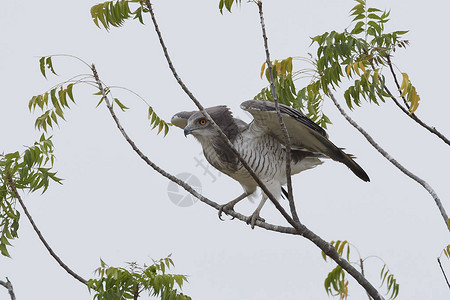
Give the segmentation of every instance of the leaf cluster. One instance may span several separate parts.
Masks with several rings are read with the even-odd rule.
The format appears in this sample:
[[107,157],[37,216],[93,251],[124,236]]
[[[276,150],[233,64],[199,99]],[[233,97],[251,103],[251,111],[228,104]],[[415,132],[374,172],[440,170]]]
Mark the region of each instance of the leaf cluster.
[[[281,103],[291,106],[300,110],[319,125],[325,128],[331,123],[330,119],[324,114],[322,109],[324,100],[329,88],[335,90],[341,85],[344,80],[350,80],[350,84],[343,94],[347,105],[351,110],[356,106],[360,106],[363,101],[379,104],[385,101],[385,97],[393,97],[385,88],[386,79],[383,73],[384,67],[390,66],[389,57],[397,48],[404,48],[409,42],[401,38],[408,31],[385,32],[385,25],[389,20],[390,13],[376,8],[367,7],[365,0],[355,0],[358,4],[351,9],[353,27],[340,32],[332,31],[311,38],[311,45],[317,45],[317,58],[308,61],[315,68],[310,83],[297,91],[294,81],[301,75],[308,73],[303,70],[296,72],[292,72],[292,58],[271,62],[273,69],[273,75],[277,97]],[[401,94],[410,105],[410,113],[416,111],[420,98],[405,72],[403,83],[400,90]],[[273,101],[270,87],[266,87],[254,98]],[[265,71],[267,79],[270,77],[264,64],[261,70],[261,78]]]
[[0,240],[0,251],[2,255],[10,257],[6,247],[11,245],[9,241],[18,237],[18,233],[20,214],[15,208],[17,196],[11,186],[12,183],[18,189],[27,190],[32,193],[41,189],[43,194],[48,188],[51,180],[60,184],[62,179],[56,176],[56,172],[52,172],[52,167],[54,162],[53,145],[51,137],[46,138],[43,134],[38,142],[35,142],[33,146],[27,148],[23,153],[15,152],[0,155],[0,229],[1,233]]
[[396,281],[394,275],[389,272],[389,270],[385,264],[382,269],[380,273],[380,278],[382,281],[380,285],[381,288],[385,282],[387,289],[387,294],[389,294],[389,299],[394,299],[398,296],[399,290],[399,285]]
[[[46,132],[48,127],[53,128],[54,124],[58,125],[58,119],[62,119],[65,120],[64,115],[64,109],[69,108],[69,98],[74,104],[75,102],[73,92],[73,87],[76,83],[69,83],[64,88],[64,84],[59,85],[44,93],[39,95],[33,96],[28,103],[28,107],[30,111],[35,111],[36,107],[37,107],[44,113],[38,117],[35,122],[35,127],[39,130],[43,130]],[[43,76],[46,77],[46,69],[49,69],[53,74],[57,75],[53,69],[52,58],[51,56],[48,57],[42,57],[40,60],[40,69]]]
[[400,96],[405,98],[405,96],[408,103],[409,101],[410,106],[409,110],[410,114],[414,113],[418,107],[420,99],[420,97],[417,93],[415,88],[411,83],[409,79],[409,77],[406,73],[402,73],[403,80],[399,90],[402,94]]
[[169,257],[155,261],[149,266],[145,265],[141,266],[135,263],[128,263],[127,268],[115,267],[109,267],[105,262],[101,260],[101,266],[95,271],[100,278],[88,280],[87,284],[90,291],[95,291],[94,299],[103,300],[137,299],[142,292],[146,291],[149,295],[159,297],[163,300],[190,300],[190,297],[178,292],[177,288],[181,289],[183,284],[188,281],[186,275],[177,275],[165,273],[174,264],[169,254]]
[[[365,0],[356,0],[357,4],[351,10],[352,21],[353,27],[340,32],[333,31],[312,37],[312,45],[317,45],[317,56],[315,64],[318,80],[313,83],[316,87],[315,92],[327,94],[328,88],[337,89],[345,78],[351,80],[352,84],[348,87],[344,94],[347,106],[352,109],[356,106],[360,106],[362,100],[378,104],[385,101],[385,97],[392,97],[385,91],[385,77],[382,72],[384,67],[389,65],[387,59],[397,48],[407,47],[408,41],[401,39],[408,31],[397,31],[385,33],[385,25],[389,20],[389,12],[374,8],[367,7]],[[411,84],[407,93],[416,109],[418,102],[415,91]]]
[[[134,19],[138,19],[141,24],[144,24],[142,13],[148,13],[148,8],[144,5],[144,1],[140,0],[120,0],[116,1],[109,1],[95,5],[91,7],[91,14],[92,20],[100,29],[102,25],[106,30],[109,30],[111,26],[115,27],[119,27],[123,25],[125,21],[131,18]],[[131,10],[129,4],[129,3],[138,4],[138,7],[133,11]]]
[[330,271],[324,283],[325,288],[328,295],[337,296],[339,296],[339,299],[347,299],[348,297],[348,283],[349,283],[345,276],[345,273],[341,266],[337,265],[332,271]]
[[[306,72],[306,71],[293,72],[293,57],[289,57],[282,60],[276,60],[271,63],[276,95],[279,102],[301,111],[320,126],[325,128],[331,123],[328,117],[322,112],[322,101],[323,99],[318,89],[317,84],[310,84],[309,86],[297,91],[296,87],[294,83],[295,77]],[[262,89],[253,99],[274,101],[270,86],[269,86]],[[261,68],[261,79],[265,73],[265,77],[270,84],[270,74],[269,68],[266,68],[266,63],[264,63]]]
[[[348,295],[348,281],[346,278],[345,273],[341,266],[337,265],[336,267],[329,272],[324,282],[324,286],[328,295],[339,296],[339,299],[347,299]],[[330,243],[333,246],[340,256],[346,256],[347,260],[350,260],[350,244],[346,241],[337,240]],[[322,256],[325,261],[327,261],[327,256],[322,250]]]
[[164,128],[164,136],[166,136],[167,135],[169,131],[169,127],[171,124],[163,120],[156,114],[151,106],[149,106],[148,111],[148,120],[150,120],[150,124],[152,127],[152,129],[156,129],[154,128],[158,127],[158,135]]
[[0,239],[0,253],[4,256],[10,257],[7,247],[11,246],[10,240],[12,240],[18,237],[19,221],[20,217],[20,213],[15,208],[15,200],[9,191],[7,185],[2,178],[0,182],[0,228],[1,232]]
[[[339,296],[339,299],[347,299],[348,295],[348,282],[345,271],[338,265],[330,271],[325,279],[324,284],[327,294],[334,296]],[[389,270],[386,264],[384,263],[380,273],[380,278],[381,282],[380,287],[384,285],[386,286],[387,290],[386,294],[389,295],[389,299],[394,299],[398,296],[399,290],[399,286],[393,274]],[[345,240],[337,240],[330,243],[341,257],[345,257],[351,263],[350,248],[351,244]],[[367,258],[363,259],[358,256],[358,260],[352,263],[359,265],[363,273],[363,263]],[[327,261],[327,256],[322,250],[322,256],[325,261]]]
[[448,245],[442,250],[441,254],[442,256],[442,251],[448,260],[449,258],[450,260],[450,244]]
[[220,0],[219,3],[219,9],[221,14],[223,14],[223,10],[224,6],[229,12],[231,12],[231,8],[233,5],[234,4],[240,4],[241,2],[241,0]]
[[[74,104],[75,102],[73,87],[78,84],[83,83],[93,86],[92,75],[78,75],[67,81],[57,85],[45,93],[34,96],[30,99],[28,106],[30,111],[35,111],[37,107],[43,113],[35,120],[35,127],[39,130],[47,131],[47,129],[52,128],[61,119],[65,120],[64,115],[64,110],[69,108],[69,98]],[[132,91],[125,89],[136,95],[148,105],[148,119],[153,130],[158,126],[158,135],[164,128],[164,136],[168,135],[170,123],[160,118],[149,104],[141,97]],[[56,75],[53,67],[52,56],[40,57],[40,69],[43,76],[47,78],[47,70]],[[103,92],[99,90],[93,95],[102,96],[97,104],[97,108],[105,99],[105,96],[112,96],[111,87],[105,87]],[[116,97],[112,97],[112,106],[117,105],[123,111],[130,109],[125,105]]]

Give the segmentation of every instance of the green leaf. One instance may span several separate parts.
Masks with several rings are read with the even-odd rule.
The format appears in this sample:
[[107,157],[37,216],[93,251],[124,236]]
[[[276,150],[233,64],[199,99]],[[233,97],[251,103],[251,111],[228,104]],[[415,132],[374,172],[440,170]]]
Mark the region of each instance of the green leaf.
[[97,104],[96,107],[98,107],[103,101],[104,99],[103,95],[100,100]]
[[225,0],[225,6],[228,11],[231,12],[231,8],[233,4],[234,0]]
[[378,14],[371,13],[366,16],[370,19],[380,20],[381,19],[380,16],[376,15]]
[[127,107],[118,100],[120,99],[114,98],[114,102],[117,103],[121,110],[124,111],[130,108]]
[[67,93],[69,97],[72,101],[72,102],[76,103],[75,102],[73,94],[73,88],[74,84],[69,84],[66,89],[67,91]]
[[48,69],[50,69],[51,72],[55,75],[57,75],[53,68],[52,61],[52,57],[50,56],[46,58],[46,65]]
[[149,107],[148,110],[148,117],[149,121],[150,119],[153,114],[153,109],[150,105]]
[[68,107],[69,107],[67,102],[67,98],[66,96],[67,90],[61,88],[58,92],[59,99],[61,104],[61,108]]
[[51,116],[52,120],[57,124],[57,119],[56,115],[54,111],[52,111]]
[[11,257],[9,253],[6,248],[6,245],[4,244],[0,244],[0,252],[3,256],[10,257]]
[[48,77],[46,77],[45,66],[45,57],[41,57],[39,61],[40,65],[40,70],[42,75],[46,78]]
[[164,124],[165,126],[164,136],[168,136],[167,135],[169,131],[169,125],[166,123]]
[[342,256],[343,254],[344,248],[347,243],[347,241],[342,241],[342,242],[338,249],[338,253]]

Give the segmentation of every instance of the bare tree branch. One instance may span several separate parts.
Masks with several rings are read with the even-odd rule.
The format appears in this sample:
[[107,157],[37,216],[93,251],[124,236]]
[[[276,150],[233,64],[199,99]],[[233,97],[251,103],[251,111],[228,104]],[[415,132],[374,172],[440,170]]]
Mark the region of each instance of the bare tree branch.
[[[437,136],[443,141],[450,146],[450,140],[447,138],[440,132],[434,127],[432,127],[423,122],[419,117],[413,113],[411,114],[409,110],[409,106],[404,96],[400,97],[402,98],[406,108],[401,105],[385,85],[385,90],[389,95],[390,97],[399,108],[407,115],[415,121],[420,125],[429,131]],[[397,77],[390,59],[390,55],[387,55],[386,58],[388,64],[398,90],[399,90],[400,95],[401,95],[400,89],[400,85],[397,79]]]
[[257,1],[256,3],[259,9],[260,21],[264,43],[264,45],[266,56],[266,63],[268,67],[269,76],[271,88],[272,97],[273,97],[278,118],[285,142],[286,156],[286,175],[288,191],[288,199],[291,212],[294,221],[298,223],[300,222],[295,206],[293,195],[292,181],[291,172],[291,143],[289,135],[281,114],[275,87],[273,75],[273,70],[271,62],[269,49],[268,46],[268,40],[264,21],[262,5],[262,1]]
[[72,270],[60,259],[49,245],[38,228],[33,219],[16,188],[15,184],[11,176],[7,175],[8,183],[14,194],[14,195],[19,202],[34,230],[43,244],[50,254],[64,270],[72,276],[77,280],[84,284],[88,282]]
[[440,268],[442,272],[448,287],[449,287],[450,290],[450,284],[447,277],[445,272],[443,268],[439,257],[438,256],[437,260]]
[[6,282],[0,280],[0,285],[4,286],[7,289],[10,296],[11,300],[16,300],[16,299],[12,284],[8,278],[6,276]]
[[372,137],[361,127],[352,119],[345,112],[329,89],[328,90],[328,95],[332,100],[339,111],[350,124],[358,130],[377,151],[396,167],[406,175],[424,187],[433,198],[443,218],[447,229],[450,231],[449,225],[447,224],[448,216],[442,204],[440,199],[437,194],[433,189],[428,183],[411,172],[403,166],[388,153],[376,143]]

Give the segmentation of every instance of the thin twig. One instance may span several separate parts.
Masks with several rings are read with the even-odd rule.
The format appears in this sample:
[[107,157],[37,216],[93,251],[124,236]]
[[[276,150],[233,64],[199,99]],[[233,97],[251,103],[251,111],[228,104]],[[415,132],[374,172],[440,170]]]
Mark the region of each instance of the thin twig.
[[[404,102],[406,108],[400,105],[397,100],[393,95],[388,89],[385,85],[385,90],[389,95],[390,97],[399,108],[407,115],[419,124],[430,132],[434,134],[447,144],[450,145],[450,140],[434,127],[432,127],[423,122],[416,114],[412,113],[410,113],[409,108],[409,106],[404,96],[401,96]],[[390,55],[387,55],[386,59],[398,90],[399,90],[400,95],[401,95],[400,86],[399,81],[398,83],[397,77],[390,59]]]
[[7,289],[10,296],[11,300],[16,300],[16,299],[12,284],[8,278],[6,276],[6,282],[0,280],[0,285],[4,286]]
[[72,276],[77,280],[84,284],[87,284],[87,281],[68,267],[56,254],[46,241],[32,218],[32,217],[24,203],[20,195],[17,190],[14,182],[10,176],[7,176],[8,184],[11,188],[16,198],[19,202],[26,215],[34,230],[43,244],[50,254],[64,270]]
[[294,221],[298,223],[300,222],[295,206],[293,195],[292,181],[291,174],[291,143],[289,135],[283,119],[280,112],[280,108],[277,96],[276,91],[273,75],[273,70],[271,62],[267,35],[265,27],[264,19],[263,15],[262,2],[258,0],[257,4],[259,11],[260,21],[264,43],[265,52],[266,56],[266,63],[268,67],[269,75],[272,97],[273,97],[279,123],[284,137],[286,154],[286,176],[288,192],[288,199],[291,212]]
[[439,265],[444,277],[447,284],[450,290],[450,284],[447,277],[445,272],[443,268],[439,257],[437,259]]
[[372,137],[361,127],[352,119],[346,113],[340,105],[332,93],[330,89],[328,89],[328,95],[332,100],[339,111],[350,124],[358,130],[377,151],[396,167],[406,175],[424,187],[433,198],[444,220],[447,229],[450,231],[450,229],[447,224],[448,216],[442,204],[440,199],[437,194],[433,189],[428,183],[411,172],[403,166],[388,153],[376,143]]
[[[365,276],[364,265],[364,261],[360,256],[360,265],[359,263],[360,267],[362,276],[366,277]],[[368,294],[366,290],[367,297],[368,295],[369,300],[372,300],[372,298],[369,293]]]

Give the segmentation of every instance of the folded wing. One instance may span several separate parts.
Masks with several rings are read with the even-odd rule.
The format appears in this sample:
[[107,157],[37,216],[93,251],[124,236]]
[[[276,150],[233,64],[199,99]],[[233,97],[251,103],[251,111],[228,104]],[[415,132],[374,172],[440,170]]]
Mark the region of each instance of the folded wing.
[[[280,111],[290,137],[292,150],[305,150],[310,152],[323,154],[332,159],[343,163],[351,169],[355,175],[364,181],[370,181],[369,177],[363,169],[352,159],[351,155],[347,154],[329,140],[327,134],[324,129],[319,126],[301,112],[280,103]],[[285,140],[279,122],[275,106],[273,102],[256,100],[250,100],[242,103],[241,108],[251,113],[254,119],[248,129],[257,132],[263,132],[271,135],[281,142],[280,143],[285,144]]]

